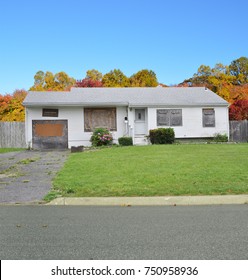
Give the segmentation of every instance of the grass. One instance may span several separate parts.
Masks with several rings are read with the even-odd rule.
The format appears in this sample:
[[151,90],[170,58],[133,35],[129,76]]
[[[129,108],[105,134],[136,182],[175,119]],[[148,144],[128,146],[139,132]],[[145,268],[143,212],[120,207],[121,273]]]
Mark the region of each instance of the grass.
[[29,164],[36,161],[40,159],[39,157],[35,158],[28,158],[21,160],[18,162],[16,163],[21,164]]
[[248,144],[210,144],[212,145],[203,144],[189,145],[165,145],[121,147],[102,149],[95,151],[71,154],[64,167],[57,175],[53,183],[52,198],[57,194],[64,196],[77,197],[116,196],[153,196],[176,195],[201,195],[224,194],[235,194],[248,193]]
[[26,150],[22,148],[0,148],[0,153],[5,153],[19,151]]

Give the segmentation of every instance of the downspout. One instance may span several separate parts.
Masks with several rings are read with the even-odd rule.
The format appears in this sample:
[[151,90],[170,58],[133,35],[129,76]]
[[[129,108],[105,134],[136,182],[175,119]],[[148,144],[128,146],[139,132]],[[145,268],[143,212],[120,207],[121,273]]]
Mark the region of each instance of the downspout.
[[130,107],[130,103],[128,101],[128,135],[130,138],[131,136],[134,144],[134,128],[130,123],[130,119],[133,121],[133,118],[130,118],[130,113],[132,111],[132,107]]
[[230,140],[230,130],[229,115],[229,108],[230,104],[228,104],[227,109],[227,124],[228,138],[228,143]]
[[28,139],[28,111],[26,106],[25,109],[25,136],[26,148],[29,148]]

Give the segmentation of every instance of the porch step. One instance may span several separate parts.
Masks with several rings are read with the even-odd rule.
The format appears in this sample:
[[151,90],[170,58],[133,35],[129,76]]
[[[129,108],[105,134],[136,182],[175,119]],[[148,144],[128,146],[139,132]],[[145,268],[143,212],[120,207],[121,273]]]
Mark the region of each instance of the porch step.
[[148,142],[146,137],[144,136],[135,136],[134,139],[134,145],[148,145]]

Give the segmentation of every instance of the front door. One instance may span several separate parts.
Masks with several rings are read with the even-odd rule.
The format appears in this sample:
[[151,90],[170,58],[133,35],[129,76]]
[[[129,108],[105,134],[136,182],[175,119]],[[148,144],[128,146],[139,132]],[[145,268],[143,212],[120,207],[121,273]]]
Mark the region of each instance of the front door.
[[146,110],[144,109],[135,109],[135,135],[145,135],[147,133],[146,126]]

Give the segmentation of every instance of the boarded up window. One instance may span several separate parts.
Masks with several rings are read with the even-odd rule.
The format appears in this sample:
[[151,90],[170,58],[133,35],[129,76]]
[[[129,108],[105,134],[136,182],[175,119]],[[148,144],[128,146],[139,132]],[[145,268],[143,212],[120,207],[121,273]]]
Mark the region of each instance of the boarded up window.
[[96,128],[105,128],[111,131],[115,131],[117,130],[116,121],[116,108],[85,108],[84,111],[84,131],[87,132],[91,132]]
[[203,114],[203,127],[215,127],[215,113],[214,109],[208,108],[209,109],[204,109],[202,110]]
[[58,117],[58,109],[49,109],[43,108],[42,111],[42,116],[45,117]]
[[40,137],[55,137],[59,136],[59,137],[63,136],[63,124],[57,123],[59,124],[51,123],[41,123],[34,125],[34,131],[35,135],[39,136]]
[[170,124],[170,113],[169,111],[171,110],[167,110],[163,109],[164,110],[157,110],[157,126],[169,126]]
[[174,109],[176,110],[171,110],[170,121],[170,126],[182,126],[182,110],[180,109]]
[[182,109],[159,109],[161,110],[157,110],[157,126],[182,126]]

